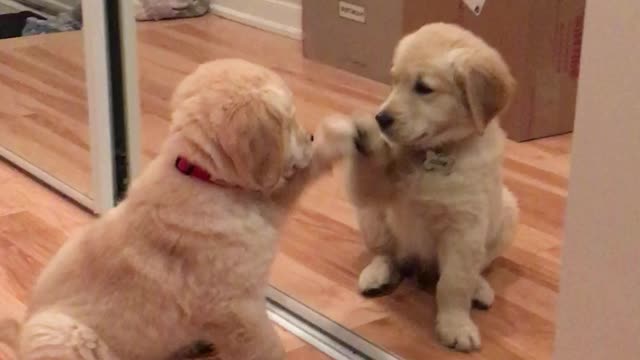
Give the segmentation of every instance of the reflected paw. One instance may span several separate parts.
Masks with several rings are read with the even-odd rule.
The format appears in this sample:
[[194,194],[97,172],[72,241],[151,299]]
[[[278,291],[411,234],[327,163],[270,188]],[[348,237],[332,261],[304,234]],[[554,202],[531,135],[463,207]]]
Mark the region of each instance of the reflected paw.
[[477,327],[468,315],[445,315],[439,315],[436,324],[436,333],[440,342],[444,345],[456,351],[469,352],[480,349],[481,345],[481,341],[479,331]]
[[384,259],[376,258],[361,272],[359,279],[359,283],[358,283],[361,294],[367,297],[373,297],[385,295],[391,292],[400,281],[400,277],[396,270],[390,262]]
[[472,303],[473,307],[482,310],[488,310],[494,302],[495,296],[494,291],[491,286],[484,278],[481,277],[473,297]]

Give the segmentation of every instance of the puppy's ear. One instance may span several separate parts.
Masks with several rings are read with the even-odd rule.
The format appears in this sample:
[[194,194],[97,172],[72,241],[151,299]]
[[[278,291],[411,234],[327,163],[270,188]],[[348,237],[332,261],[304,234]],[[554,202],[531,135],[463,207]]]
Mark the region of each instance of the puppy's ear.
[[465,104],[469,111],[477,132],[482,133],[489,122],[506,108],[511,98],[515,88],[515,82],[507,66],[497,53],[486,55],[465,54],[469,56],[462,56],[456,67],[455,79],[464,96]]
[[245,102],[227,107],[224,112],[227,119],[219,123],[216,133],[219,147],[232,164],[240,183],[252,189],[268,193],[276,187],[283,175],[285,165],[286,139],[288,132],[286,125],[290,118],[291,105],[271,89],[265,89],[253,94],[252,98]]

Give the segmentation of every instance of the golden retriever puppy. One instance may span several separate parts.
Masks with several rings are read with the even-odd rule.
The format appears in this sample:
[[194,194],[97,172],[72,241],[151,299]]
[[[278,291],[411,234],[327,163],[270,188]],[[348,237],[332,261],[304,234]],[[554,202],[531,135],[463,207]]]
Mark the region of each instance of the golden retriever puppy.
[[473,302],[483,307],[490,307],[494,297],[493,290],[480,273],[512,242],[518,215],[516,199],[503,184],[501,172],[505,136],[499,125],[498,117],[510,100],[515,83],[506,64],[496,51],[471,33],[455,25],[438,23],[427,25],[401,40],[396,49],[391,70],[393,81],[391,92],[376,116],[376,120],[359,119],[354,127],[355,149],[349,157],[348,186],[358,214],[359,224],[366,245],[376,256],[360,274],[359,287],[363,294],[373,296],[389,290],[399,283],[408,264],[423,273],[433,266],[440,272],[436,290],[437,309],[436,332],[443,344],[461,351],[471,351],[481,347],[479,331],[469,315]]
[[[67,242],[42,272],[32,292],[26,318],[20,327],[15,321],[5,321],[0,332],[6,341],[12,342],[21,359],[122,359],[150,360],[192,358],[202,355],[222,360],[283,359],[283,349],[266,313],[265,298],[268,272],[274,256],[279,224],[287,210],[308,181],[327,167],[322,156],[312,156],[311,136],[296,123],[291,93],[283,81],[272,71],[244,61],[231,59],[211,62],[200,66],[177,87],[172,102],[172,125],[169,136],[157,157],[134,183],[124,201]],[[321,138],[313,143],[320,147]],[[332,151],[317,151],[326,155]]]

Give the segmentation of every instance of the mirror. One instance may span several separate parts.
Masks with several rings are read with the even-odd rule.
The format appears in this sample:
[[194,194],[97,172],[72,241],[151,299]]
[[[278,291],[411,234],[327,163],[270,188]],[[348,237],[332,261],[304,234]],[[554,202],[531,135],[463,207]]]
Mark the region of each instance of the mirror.
[[74,0],[56,1],[0,1],[0,50],[1,66],[0,97],[5,100],[5,106],[0,115],[0,144],[2,156],[47,182],[55,183],[54,187],[69,193],[71,197],[89,207],[91,195],[91,167],[87,93],[84,67],[85,63],[80,3]]
[[[358,277],[374,256],[364,245],[354,209],[346,192],[344,166],[337,166],[331,175],[324,177],[306,191],[284,227],[277,257],[271,274],[272,296],[287,305],[312,324],[328,328],[328,334],[355,334],[352,347],[370,357],[385,356],[410,359],[453,358],[458,356],[439,344],[434,328],[436,314],[435,281],[420,284],[413,278],[407,278],[389,295],[372,298],[363,297],[358,288]],[[265,66],[277,72],[286,82],[294,94],[298,119],[309,129],[314,129],[326,116],[336,113],[349,114],[355,111],[365,111],[373,116],[384,102],[391,89],[385,83],[394,46],[401,33],[378,36],[396,39],[388,45],[374,46],[371,42],[355,45],[360,55],[385,64],[380,78],[374,80],[354,73],[348,68],[360,66],[342,64],[348,71],[336,68],[330,55],[318,53],[315,59],[304,58],[301,41],[237,23],[216,12],[205,16],[172,21],[138,22],[138,37],[143,143],[143,157],[148,159],[156,153],[160,141],[166,136],[169,123],[168,101],[177,83],[200,63],[219,58],[239,57]],[[488,311],[472,310],[471,316],[478,326],[483,337],[481,358],[548,358],[552,351],[555,303],[558,290],[558,275],[571,141],[571,135],[545,137],[520,131],[519,124],[505,123],[512,139],[506,142],[503,180],[519,199],[521,216],[514,245],[494,261],[484,275],[496,294],[495,302]],[[314,51],[347,51],[342,47],[370,33],[356,31],[340,40],[333,32],[341,20],[324,21],[322,9],[302,18],[313,23],[313,36],[324,34],[325,45],[304,43],[305,53],[314,57]],[[507,47],[503,52],[525,94],[530,85],[522,78],[524,69],[519,57],[513,58],[513,54],[520,49]],[[517,97],[506,116],[512,121],[514,114],[521,114],[522,98]],[[305,1],[303,5],[318,8],[331,7],[323,2]],[[489,36],[498,34],[478,24],[477,31]],[[496,17],[485,8],[482,16]],[[541,82],[540,86],[566,86]],[[539,56],[552,57],[552,52],[544,52]],[[376,21],[370,11],[369,25]],[[528,136],[540,138],[523,142]],[[576,82],[567,75],[566,83]],[[517,45],[511,38],[507,46]]]

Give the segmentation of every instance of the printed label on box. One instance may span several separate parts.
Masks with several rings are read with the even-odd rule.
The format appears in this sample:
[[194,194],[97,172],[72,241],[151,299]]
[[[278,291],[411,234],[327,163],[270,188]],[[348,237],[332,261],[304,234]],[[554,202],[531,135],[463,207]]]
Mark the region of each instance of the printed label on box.
[[339,1],[338,5],[339,9],[339,16],[347,19],[362,23],[366,23],[366,14],[365,7],[354,4],[344,1]]
[[473,13],[477,16],[481,13],[485,3],[485,0],[463,0],[463,1]]

